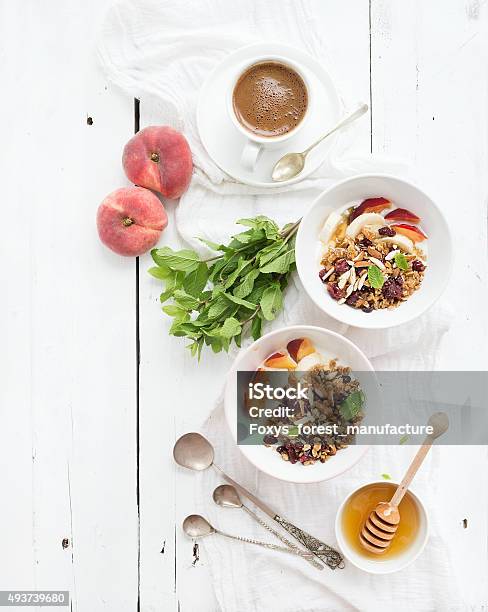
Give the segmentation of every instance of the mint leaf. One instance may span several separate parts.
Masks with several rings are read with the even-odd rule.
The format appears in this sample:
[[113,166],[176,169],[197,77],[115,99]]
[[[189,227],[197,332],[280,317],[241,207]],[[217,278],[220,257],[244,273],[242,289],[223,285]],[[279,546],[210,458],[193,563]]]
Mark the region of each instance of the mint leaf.
[[384,277],[380,269],[376,265],[372,265],[368,267],[368,279],[371,286],[376,289],[381,289],[385,281]]
[[273,320],[276,316],[277,312],[281,309],[283,301],[281,287],[277,284],[273,284],[273,285],[265,289],[260,301],[261,311],[265,320]]
[[240,298],[244,298],[248,296],[253,291],[254,283],[256,279],[260,274],[259,270],[253,269],[245,275],[241,283],[235,288],[233,292],[234,296]]
[[242,306],[248,309],[254,310],[256,308],[256,304],[255,304],[251,302],[240,298],[236,296],[232,295],[228,293],[223,293],[222,295],[229,300],[235,304]]
[[241,332],[241,324],[235,317],[231,317],[226,319],[223,325],[220,330],[220,334],[223,338],[227,338],[229,339],[237,335]]
[[275,239],[279,237],[279,229],[276,223],[267,217],[262,215],[249,219],[240,219],[235,223],[242,225],[250,227],[254,229],[263,230],[265,234],[267,239]]
[[293,249],[287,251],[275,259],[272,260],[264,266],[260,268],[260,273],[278,273],[282,274],[287,272],[290,268],[291,264],[295,262],[295,253],[294,249]]
[[251,329],[251,333],[254,340],[256,340],[261,336],[262,324],[262,319],[260,315],[258,315],[260,314],[256,315],[252,321]]
[[220,295],[214,299],[209,308],[208,313],[208,318],[211,320],[216,319],[222,316],[222,315],[230,310],[231,306],[228,300],[222,295]]
[[242,257],[238,262],[236,269],[228,276],[224,286],[225,290],[226,289],[230,288],[245,269],[248,268],[252,261],[244,260]]
[[229,251],[228,247],[225,246],[202,238],[198,238],[198,240],[204,244],[210,249],[217,252],[222,251]]
[[395,264],[396,262],[397,267],[404,271],[408,271],[409,269],[409,265],[407,260],[404,254],[399,252],[395,254],[394,258]]
[[199,304],[199,300],[193,296],[189,295],[184,290],[178,289],[174,291],[173,298],[178,305],[187,310],[193,310],[197,308]]
[[184,249],[179,251],[174,251],[169,247],[164,247],[160,249],[154,249],[151,253],[155,262],[159,265],[166,266],[172,270],[189,272],[191,270],[195,269],[200,262],[198,254],[194,251],[188,249]]
[[349,421],[356,417],[360,412],[365,398],[363,391],[355,391],[345,398],[339,407],[340,412],[343,417],[346,421]]
[[263,266],[270,261],[279,255],[282,249],[286,248],[286,244],[283,240],[279,240],[281,241],[274,242],[269,246],[262,249],[259,254],[259,260],[260,266]]
[[203,262],[202,262],[191,272],[186,276],[183,282],[183,287],[186,292],[194,297],[198,297],[203,291],[207,283],[208,279],[209,271],[207,265]]
[[154,266],[156,267],[151,267],[148,271],[149,274],[155,278],[162,280],[164,280],[168,278],[172,275],[172,271],[166,266]]
[[162,310],[168,315],[172,317],[178,321],[185,321],[189,320],[189,315],[187,311],[183,308],[175,304],[171,304],[163,307],[162,306]]
[[176,289],[180,288],[183,281],[182,275],[183,273],[170,270],[170,274],[167,278],[163,279],[165,284],[165,290],[161,293],[160,298],[160,302],[162,303],[166,301],[171,297],[172,297]]

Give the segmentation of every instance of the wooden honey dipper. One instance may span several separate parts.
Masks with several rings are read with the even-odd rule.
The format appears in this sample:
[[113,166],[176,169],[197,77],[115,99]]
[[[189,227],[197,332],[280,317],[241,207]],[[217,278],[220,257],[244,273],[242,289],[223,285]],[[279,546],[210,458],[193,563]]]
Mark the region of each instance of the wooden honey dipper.
[[386,551],[395,535],[400,521],[400,515],[398,507],[414,477],[430,449],[434,441],[449,428],[449,420],[445,413],[440,412],[432,415],[428,422],[432,429],[432,433],[428,434],[409,467],[403,479],[389,502],[380,502],[370,514],[362,527],[359,537],[361,545],[370,552],[380,555]]

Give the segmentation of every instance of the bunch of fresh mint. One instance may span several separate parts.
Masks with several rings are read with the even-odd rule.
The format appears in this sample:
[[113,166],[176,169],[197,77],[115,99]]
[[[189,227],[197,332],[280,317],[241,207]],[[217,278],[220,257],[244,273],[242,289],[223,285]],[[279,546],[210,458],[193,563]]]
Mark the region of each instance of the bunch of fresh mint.
[[242,336],[249,328],[254,339],[260,338],[263,320],[273,320],[283,304],[283,291],[287,285],[291,273],[295,268],[295,236],[299,222],[285,226],[281,231],[275,222],[263,215],[250,219],[242,219],[236,222],[250,229],[232,237],[228,245],[221,245],[202,240],[211,250],[221,253],[203,261],[194,250],[175,251],[168,247],[154,249],[151,253],[156,266],[150,269],[148,273],[165,282],[164,290],[160,297],[162,303],[172,300],[170,304],[163,307],[163,311],[174,319],[169,334],[190,338],[192,342],[188,345],[193,355],[200,355],[204,345],[211,346],[214,352],[227,351],[232,341],[240,346]]

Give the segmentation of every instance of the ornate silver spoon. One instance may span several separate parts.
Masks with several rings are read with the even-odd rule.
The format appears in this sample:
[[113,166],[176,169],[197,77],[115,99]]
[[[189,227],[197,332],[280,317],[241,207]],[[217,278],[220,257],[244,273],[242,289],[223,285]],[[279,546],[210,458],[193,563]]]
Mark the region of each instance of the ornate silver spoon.
[[325,139],[343,127],[354,121],[365,113],[369,108],[367,104],[362,104],[357,110],[344,118],[333,128],[302,152],[295,152],[284,155],[275,165],[272,172],[272,180],[276,182],[280,182],[292,179],[300,173],[304,167],[306,157],[310,151]]
[[240,494],[248,499],[268,516],[274,520],[293,536],[296,540],[332,569],[343,568],[344,564],[343,558],[339,552],[294,525],[282,517],[263,502],[227,475],[219,466],[214,463],[214,449],[208,440],[199,433],[193,432],[182,436],[176,441],[173,451],[174,459],[180,466],[200,471],[212,466],[217,470],[226,481],[235,487]]
[[230,485],[220,485],[213,491],[213,498],[216,504],[228,508],[241,508],[247,512],[255,521],[276,537],[289,548],[295,550],[296,554],[302,557],[317,569],[322,571],[324,566],[317,562],[313,557],[312,553],[303,551],[297,546],[271,527],[256,514],[244,504],[240,498],[236,488]]
[[241,536],[237,536],[229,534],[213,527],[205,518],[200,515],[190,515],[184,519],[182,527],[184,531],[189,537],[196,538],[207,537],[205,536],[216,534],[235,540],[260,546],[269,549],[290,554],[299,555],[299,554],[296,550],[257,540]]

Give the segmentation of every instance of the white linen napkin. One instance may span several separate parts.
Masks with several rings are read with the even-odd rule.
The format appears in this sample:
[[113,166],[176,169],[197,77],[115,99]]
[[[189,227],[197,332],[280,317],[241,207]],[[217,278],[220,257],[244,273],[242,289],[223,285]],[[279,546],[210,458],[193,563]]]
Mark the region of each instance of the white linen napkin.
[[[189,189],[180,201],[176,215],[177,228],[182,238],[197,250],[203,250],[197,236],[220,243],[239,230],[234,220],[264,213],[281,224],[300,218],[319,192],[341,178],[363,172],[385,171],[405,174],[405,167],[376,158],[348,159],[353,131],[342,132],[328,161],[308,179],[285,189],[262,190],[237,183],[216,167],[206,153],[198,137],[195,114],[198,91],[212,68],[230,52],[250,43],[276,39],[276,32],[289,44],[297,46],[326,62],[330,57],[317,26],[316,3],[294,0],[121,0],[111,8],[103,25],[98,46],[99,59],[108,77],[129,94],[140,99],[143,109],[160,123],[172,125],[185,133],[193,153],[195,172]],[[411,567],[397,575],[384,577],[365,574],[348,564],[345,570],[318,572],[299,559],[215,537],[205,541],[218,602],[225,612],[279,611],[390,610],[393,599],[397,610],[455,610],[459,607],[445,545],[440,538],[434,516],[430,541],[422,557]],[[333,544],[333,518],[342,498],[358,484],[374,479],[386,472],[399,479],[414,450],[410,447],[375,447],[348,476],[320,485],[294,485],[281,483],[256,471],[240,454],[227,431],[220,400],[202,429],[216,447],[216,455],[229,473],[304,529]],[[301,323],[320,325],[347,335],[373,360],[377,369],[433,369],[436,349],[449,324],[450,312],[438,306],[413,323],[383,331],[353,330],[325,316],[306,296],[296,277],[286,292],[286,308],[266,331],[283,325]],[[203,515],[229,531],[263,539],[263,531],[238,510],[218,510],[208,499],[208,492],[221,481],[210,470],[197,476],[195,503]],[[427,504],[435,497],[436,472],[442,449],[436,448],[416,481],[416,488]]]

